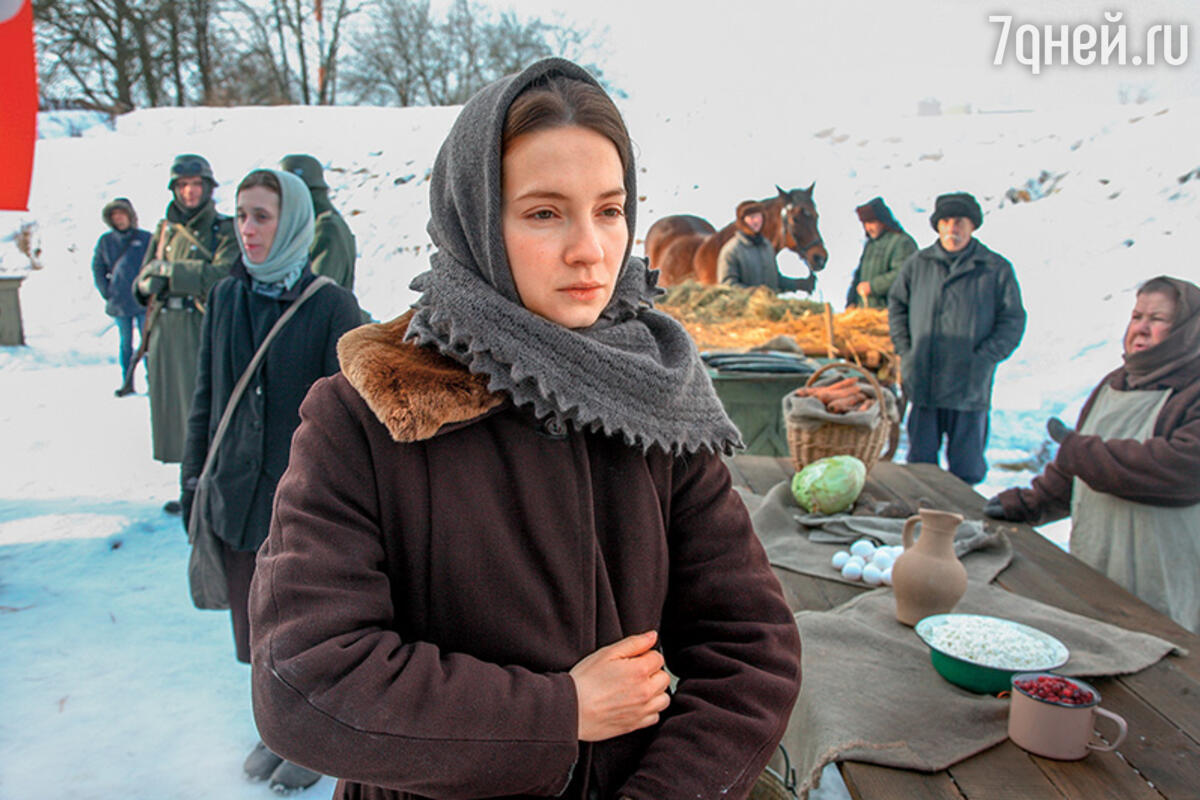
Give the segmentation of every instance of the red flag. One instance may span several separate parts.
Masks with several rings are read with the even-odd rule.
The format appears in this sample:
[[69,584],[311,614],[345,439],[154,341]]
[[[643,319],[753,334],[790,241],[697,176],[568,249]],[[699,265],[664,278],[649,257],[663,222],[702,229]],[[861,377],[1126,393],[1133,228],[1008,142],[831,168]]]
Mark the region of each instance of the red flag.
[[27,210],[36,137],[37,93],[32,11],[31,0],[0,0],[0,210]]

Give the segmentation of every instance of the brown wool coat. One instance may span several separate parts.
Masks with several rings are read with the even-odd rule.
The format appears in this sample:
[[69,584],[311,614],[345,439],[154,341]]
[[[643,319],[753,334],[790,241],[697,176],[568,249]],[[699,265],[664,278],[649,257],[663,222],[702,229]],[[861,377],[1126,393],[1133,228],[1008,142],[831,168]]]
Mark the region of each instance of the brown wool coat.
[[[799,636],[794,622],[720,457],[707,453],[677,458],[588,432],[552,433],[448,358],[400,341],[408,319],[355,329],[339,345],[343,373],[315,384],[303,406],[288,471],[279,484],[272,530],[260,553],[251,599],[255,716],[265,743],[284,757],[340,779],[336,798],[551,796],[669,800],[745,796],[782,735],[799,687]],[[668,666],[680,680],[664,719],[655,727],[594,745],[577,742],[577,700],[568,669],[599,647],[647,629],[657,629]]]
[[[1149,390],[1171,389],[1171,393],[1156,419],[1153,438],[1145,442],[1130,440],[1103,440],[1099,437],[1071,433],[1064,440],[1054,460],[1028,489],[1012,488],[998,495],[1008,518],[1039,524],[1063,518],[1070,514],[1073,476],[1077,476],[1095,490],[1135,502],[1170,507],[1181,507],[1200,503],[1200,390],[1200,358],[1196,358],[1158,381],[1139,388]],[[1093,391],[1081,411],[1077,427],[1086,419],[1102,386],[1107,385],[1119,390],[1128,390],[1123,366],[1107,375]]]

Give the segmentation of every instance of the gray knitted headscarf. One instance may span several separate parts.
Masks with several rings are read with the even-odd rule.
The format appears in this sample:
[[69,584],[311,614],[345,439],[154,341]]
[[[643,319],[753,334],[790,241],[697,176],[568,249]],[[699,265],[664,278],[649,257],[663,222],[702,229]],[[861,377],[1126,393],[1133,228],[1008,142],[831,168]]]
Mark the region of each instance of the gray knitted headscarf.
[[536,416],[611,435],[620,434],[628,444],[647,450],[655,445],[670,453],[696,452],[702,448],[727,453],[741,446],[739,433],[725,413],[689,335],[674,319],[652,308],[658,274],[629,254],[634,236],[636,197],[634,164],[627,164],[624,178],[629,241],[612,299],[595,324],[585,329],[570,329],[528,311],[521,303],[508,264],[502,233],[501,142],[507,111],[519,92],[542,79],[560,75],[598,85],[586,71],[565,59],[546,59],[484,88],[467,102],[438,153],[432,175],[429,233],[437,249],[430,259],[431,269],[415,277],[410,287],[422,293],[405,337],[433,347],[489,378],[489,390],[507,393],[518,406],[531,406]]

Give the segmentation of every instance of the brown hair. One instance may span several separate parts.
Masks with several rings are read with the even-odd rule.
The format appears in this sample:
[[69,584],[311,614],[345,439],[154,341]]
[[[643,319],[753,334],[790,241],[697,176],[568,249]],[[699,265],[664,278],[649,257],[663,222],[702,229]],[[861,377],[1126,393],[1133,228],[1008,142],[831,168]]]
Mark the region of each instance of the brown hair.
[[573,125],[589,129],[609,139],[616,148],[623,168],[627,173],[633,161],[631,140],[621,115],[610,97],[598,86],[585,81],[560,75],[554,75],[530,85],[515,98],[507,112],[501,140],[502,152],[506,152],[514,139],[526,133]]
[[282,200],[282,188],[278,178],[271,170],[259,169],[251,172],[237,185],[236,195],[247,189],[260,186],[266,188],[274,193]]
[[1160,276],[1151,279],[1142,284],[1137,291],[1137,297],[1149,293],[1157,293],[1172,298],[1175,310],[1175,319],[1172,320],[1172,324],[1178,322],[1182,310],[1181,305],[1182,297],[1179,288],[1171,281],[1164,276]]

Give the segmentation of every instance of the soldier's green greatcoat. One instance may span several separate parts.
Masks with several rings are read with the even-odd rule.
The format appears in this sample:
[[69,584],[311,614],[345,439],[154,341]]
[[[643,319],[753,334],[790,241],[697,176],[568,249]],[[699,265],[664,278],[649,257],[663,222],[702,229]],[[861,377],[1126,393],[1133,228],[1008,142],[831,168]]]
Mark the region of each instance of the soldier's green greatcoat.
[[[204,303],[210,288],[227,275],[239,252],[232,218],[218,214],[210,198],[200,208],[189,215],[173,200],[168,206],[165,219],[151,240],[139,279],[157,271],[169,272],[155,302],[161,309],[150,328],[147,352],[153,457],[166,463],[177,463],[182,460],[187,422],[195,386],[195,378]],[[160,236],[164,238],[161,258],[170,265],[165,270],[154,263],[158,257]],[[149,305],[151,300],[135,283],[135,296],[141,304]]]
[[356,242],[355,237],[339,212],[332,206],[326,190],[314,189],[311,193],[315,216],[314,238],[310,251],[312,272],[330,278],[349,291],[353,291],[354,287],[356,252]]

